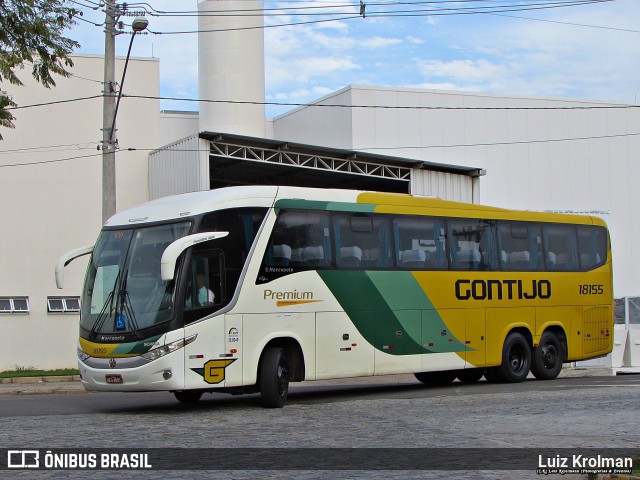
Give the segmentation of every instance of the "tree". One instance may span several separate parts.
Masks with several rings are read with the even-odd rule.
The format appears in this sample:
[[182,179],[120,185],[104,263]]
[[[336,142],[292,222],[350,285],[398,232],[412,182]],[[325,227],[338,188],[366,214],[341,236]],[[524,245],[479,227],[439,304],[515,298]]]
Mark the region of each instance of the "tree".
[[[23,69],[30,64],[32,76],[47,89],[56,85],[53,75],[70,76],[66,68],[74,66],[69,56],[75,48],[79,47],[79,43],[64,36],[65,30],[75,24],[74,16],[80,14],[79,10],[68,5],[72,3],[65,0],[0,0],[0,82],[6,80],[13,85],[22,86],[22,82],[15,73],[18,69]],[[14,118],[9,109],[17,106],[4,90],[0,88],[0,126],[14,128],[13,122]]]

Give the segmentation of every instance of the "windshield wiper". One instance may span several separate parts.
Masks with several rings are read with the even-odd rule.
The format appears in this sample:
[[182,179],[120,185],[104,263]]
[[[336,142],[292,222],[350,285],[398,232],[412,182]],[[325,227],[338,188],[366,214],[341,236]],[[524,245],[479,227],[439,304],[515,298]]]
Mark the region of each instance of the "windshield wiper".
[[[129,319],[129,327],[132,334],[138,339],[138,327],[135,315],[130,304],[131,302],[130,297],[127,291],[127,285],[129,268],[124,271],[122,284],[118,293],[118,297],[116,301],[120,303],[120,308],[119,312],[116,312],[116,322],[119,315],[123,315],[123,322]],[[122,326],[126,328],[126,323]]]
[[101,329],[107,317],[107,310],[111,311],[111,307],[115,289],[121,274],[121,272],[119,272],[114,282],[114,288],[110,291],[104,304],[100,312],[89,333],[89,338],[96,337],[96,331]]

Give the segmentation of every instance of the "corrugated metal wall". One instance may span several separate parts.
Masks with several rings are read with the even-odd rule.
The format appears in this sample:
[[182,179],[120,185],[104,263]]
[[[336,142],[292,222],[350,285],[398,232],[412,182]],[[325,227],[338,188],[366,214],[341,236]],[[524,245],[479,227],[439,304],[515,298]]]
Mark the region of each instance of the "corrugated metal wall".
[[450,173],[432,171],[420,169],[413,169],[411,176],[411,193],[418,195],[426,195],[433,196],[448,200],[472,203],[478,203],[479,199],[474,193],[479,189],[474,189],[474,182],[479,181],[473,177]]
[[169,145],[149,154],[149,184],[150,200],[166,196],[201,190],[202,178],[202,169],[200,168],[199,139],[198,135],[193,135]]

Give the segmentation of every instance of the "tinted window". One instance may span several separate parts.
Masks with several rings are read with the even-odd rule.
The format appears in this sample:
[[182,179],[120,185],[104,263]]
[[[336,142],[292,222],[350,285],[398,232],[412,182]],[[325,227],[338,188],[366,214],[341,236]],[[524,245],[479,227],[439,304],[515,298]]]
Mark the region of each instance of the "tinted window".
[[490,221],[474,219],[462,220],[455,219],[449,221],[448,227],[451,268],[463,270],[494,270],[497,268],[496,249],[492,225]]

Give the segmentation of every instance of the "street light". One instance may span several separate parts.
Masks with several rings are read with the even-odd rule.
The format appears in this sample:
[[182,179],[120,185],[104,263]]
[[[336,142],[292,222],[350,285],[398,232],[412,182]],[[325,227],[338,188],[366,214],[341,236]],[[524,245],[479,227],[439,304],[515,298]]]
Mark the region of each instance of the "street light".
[[[128,49],[122,76],[117,100],[110,131],[111,133],[111,142],[114,142],[115,128],[115,124],[119,106],[123,90],[124,81],[134,38],[136,34],[146,29],[149,22],[145,17],[138,17],[133,20],[131,27],[133,31]],[[114,206],[114,214],[115,212],[115,204]]]
[[115,164],[115,152],[117,144],[115,140],[115,126],[118,109],[123,89],[123,85],[130,56],[133,40],[136,34],[146,29],[149,21],[143,17],[138,17],[134,19],[131,26],[133,31],[128,49],[117,99],[115,106],[113,102],[115,91],[114,83],[115,71],[115,36],[122,33],[116,29],[116,19],[123,13],[113,0],[105,0],[106,14],[105,25],[105,53],[103,117],[102,164],[102,217],[103,223],[116,213],[116,187]]

